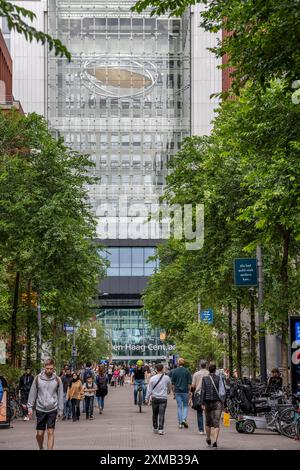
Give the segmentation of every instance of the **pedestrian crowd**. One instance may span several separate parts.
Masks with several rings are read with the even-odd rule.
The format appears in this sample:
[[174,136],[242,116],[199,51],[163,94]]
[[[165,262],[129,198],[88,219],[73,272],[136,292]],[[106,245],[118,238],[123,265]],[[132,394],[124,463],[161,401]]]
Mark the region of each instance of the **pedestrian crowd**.
[[[179,358],[177,365],[170,369],[162,364],[144,364],[143,360],[138,360],[135,365],[107,363],[95,364],[88,362],[79,370],[73,370],[71,366],[66,363],[59,375],[56,374],[54,360],[49,357],[44,363],[44,368],[35,378],[28,366],[19,381],[19,390],[21,402],[23,406],[24,420],[28,421],[33,415],[33,409],[36,415],[36,437],[39,449],[44,449],[44,437],[47,428],[47,449],[52,450],[54,445],[54,431],[57,418],[79,422],[82,410],[87,420],[94,420],[94,411],[97,407],[99,414],[103,414],[105,399],[108,393],[109,387],[123,387],[126,382],[134,385],[133,392],[134,403],[138,405],[138,390],[141,390],[142,404],[152,406],[152,417],[153,433],[161,435],[165,434],[165,417],[169,395],[172,394],[177,404],[178,429],[189,428],[188,420],[189,406],[196,411],[198,429],[199,433],[206,436],[206,442],[209,447],[217,448],[220,429],[220,423],[222,411],[226,410],[226,383],[228,379],[228,371],[223,375],[217,374],[216,365],[203,360],[199,363],[199,370],[192,375],[185,366],[184,358]],[[279,371],[274,369],[267,387],[278,387],[282,383]],[[0,403],[2,398],[2,390],[0,386]]]

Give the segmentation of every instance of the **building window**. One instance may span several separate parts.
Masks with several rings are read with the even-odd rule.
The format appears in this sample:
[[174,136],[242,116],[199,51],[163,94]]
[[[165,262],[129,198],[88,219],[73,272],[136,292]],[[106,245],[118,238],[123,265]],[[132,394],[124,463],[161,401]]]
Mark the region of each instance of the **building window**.
[[158,260],[148,261],[148,258],[155,255],[155,247],[112,247],[107,249],[106,257],[110,263],[110,266],[107,270],[107,276],[149,276],[153,274],[158,266]]

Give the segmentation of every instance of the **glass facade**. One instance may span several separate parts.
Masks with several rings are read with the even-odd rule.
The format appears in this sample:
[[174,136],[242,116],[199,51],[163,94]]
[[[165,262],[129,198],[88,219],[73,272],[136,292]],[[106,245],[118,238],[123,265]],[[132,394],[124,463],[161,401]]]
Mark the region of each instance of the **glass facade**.
[[106,332],[111,342],[112,350],[112,359],[127,360],[142,358],[146,360],[163,360],[167,359],[169,354],[173,354],[173,346],[169,346],[160,341],[160,331],[156,328],[152,328],[145,317],[145,310],[141,309],[101,309],[96,317],[104,322]]
[[158,261],[148,259],[155,255],[155,247],[110,247],[105,254],[106,259],[110,262],[110,266],[107,270],[107,276],[151,276],[155,271],[158,265]]
[[125,196],[128,206],[137,203],[148,206],[157,202],[165,180],[168,158],[177,151],[183,138],[190,133],[189,97],[190,70],[189,33],[182,19],[164,17],[152,18],[147,14],[134,14],[129,11],[134,2],[111,0],[54,0],[49,3],[49,33],[61,39],[73,55],[71,63],[50,53],[48,60],[48,119],[52,128],[65,138],[66,143],[79,151],[87,153],[95,164],[94,175],[102,179],[90,189],[90,200],[95,213],[99,216],[98,233],[102,239],[110,214],[103,215],[100,209],[104,202],[118,211],[120,199]]
[[[147,232],[141,230],[137,237],[133,227],[146,220],[149,212],[157,205],[165,183],[168,161],[178,150],[183,139],[190,134],[190,25],[188,13],[181,18],[150,17],[150,10],[141,14],[131,13],[130,8],[136,2],[129,0],[52,0],[48,3],[48,33],[62,40],[72,54],[71,62],[49,53],[47,65],[48,82],[47,95],[47,116],[50,126],[57,135],[64,137],[66,144],[83,153],[88,154],[95,165],[90,174],[99,178],[99,182],[88,188],[91,206],[97,218],[97,239],[108,240],[159,239],[159,236],[147,236]],[[146,263],[146,259],[153,254],[153,247],[146,242],[142,247],[112,243],[113,247],[108,248],[110,264],[104,292],[110,293],[110,302],[114,302],[111,293],[116,291],[124,297],[126,285],[131,292],[139,295],[144,285],[142,281],[155,270],[155,262]],[[143,310],[117,310],[105,308],[100,314],[111,333],[117,353],[128,356],[122,348],[124,341],[134,338],[139,342],[158,345],[159,333],[148,326]],[[112,237],[110,230],[112,219],[116,230]],[[133,230],[129,234],[128,225]],[[126,277],[133,278],[128,283]]]

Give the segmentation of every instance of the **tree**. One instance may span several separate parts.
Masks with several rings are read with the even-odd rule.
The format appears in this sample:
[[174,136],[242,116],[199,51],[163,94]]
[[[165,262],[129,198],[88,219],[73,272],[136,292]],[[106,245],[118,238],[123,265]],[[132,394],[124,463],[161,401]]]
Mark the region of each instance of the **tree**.
[[[42,312],[43,330],[43,339],[51,341],[53,356],[63,335],[63,322],[83,321],[90,317],[90,301],[97,289],[97,285],[104,273],[104,262],[100,255],[98,246],[94,243],[96,222],[90,210],[87,191],[87,186],[95,181],[87,174],[91,165],[88,156],[79,154],[65,147],[62,140],[56,141],[51,135],[44,120],[35,114],[26,117],[14,112],[6,114],[0,113],[0,212],[0,258],[5,270],[7,286],[11,294],[10,306],[11,310],[9,321],[11,325],[11,363],[19,352],[15,349],[17,330],[24,331],[28,317],[37,309],[28,300],[29,293],[32,297],[37,293]],[[30,336],[36,331],[35,322],[26,330]],[[21,303],[22,293],[27,295],[27,302]],[[27,347],[31,344],[27,336]]]
[[61,42],[60,40],[54,38],[48,34],[38,30],[26,22],[28,19],[32,22],[36,17],[35,13],[18,5],[12,3],[6,0],[0,0],[0,17],[6,18],[9,30],[13,30],[16,31],[24,36],[26,40],[31,42],[33,39],[43,44],[48,43],[49,49],[55,51],[55,55],[63,57],[64,55],[69,60],[71,60],[71,55],[65,46]]
[[217,333],[212,326],[203,322],[198,323],[194,322],[190,322],[187,326],[187,328],[181,340],[177,341],[176,348],[180,356],[184,357],[189,366],[192,370],[197,370],[200,360],[203,359],[210,362],[213,361],[218,364],[223,359],[224,349],[222,342],[218,337]]
[[234,67],[234,80],[233,87],[236,92],[249,80],[265,84],[272,78],[286,78],[290,83],[300,78],[300,53],[298,45],[300,38],[300,25],[299,4],[298,0],[243,0],[217,0],[213,1],[205,0],[139,0],[133,8],[136,12],[141,12],[147,8],[151,8],[151,15],[160,15],[168,13],[174,16],[181,16],[188,6],[198,4],[203,4],[203,8],[201,25],[208,31],[215,33],[225,30],[232,32],[212,49],[219,58],[228,53],[228,59],[226,67]]

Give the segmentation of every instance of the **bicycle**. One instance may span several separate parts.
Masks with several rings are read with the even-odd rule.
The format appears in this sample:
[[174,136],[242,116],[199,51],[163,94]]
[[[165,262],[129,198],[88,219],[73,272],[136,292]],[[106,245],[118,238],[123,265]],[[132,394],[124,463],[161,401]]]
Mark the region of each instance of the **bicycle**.
[[18,399],[15,391],[11,391],[9,394],[8,405],[8,411],[11,422],[14,419],[21,418],[24,416],[24,412],[27,408],[26,405],[22,404],[20,400]]
[[279,421],[279,430],[281,434],[287,437],[292,438],[299,440],[300,438],[300,404],[299,397],[295,397],[297,401],[292,407],[285,410],[280,414]]

